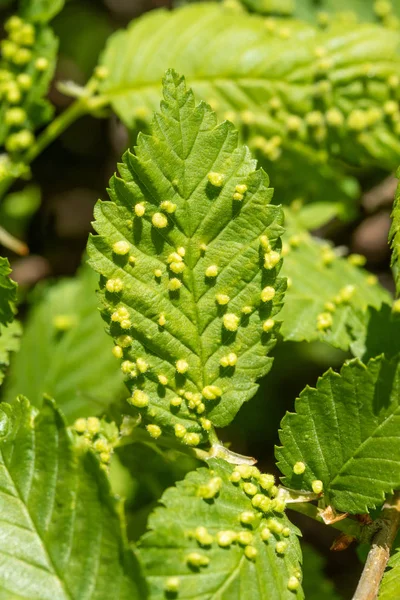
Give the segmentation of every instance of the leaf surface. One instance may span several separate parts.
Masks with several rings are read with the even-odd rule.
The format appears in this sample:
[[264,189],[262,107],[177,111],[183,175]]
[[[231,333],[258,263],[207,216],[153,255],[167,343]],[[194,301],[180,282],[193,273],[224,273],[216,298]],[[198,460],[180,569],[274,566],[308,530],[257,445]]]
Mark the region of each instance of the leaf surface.
[[[294,591],[288,591],[288,578],[299,573],[301,556],[296,534],[297,530],[286,517],[270,514],[263,518],[260,512],[252,526],[241,525],[240,516],[243,512],[254,510],[249,498],[241,488],[243,482],[235,485],[228,480],[234,468],[223,460],[212,460],[209,469],[203,468],[191,473],[175,487],[166,491],[161,500],[163,507],[157,508],[150,518],[150,531],[141,540],[139,550],[149,585],[151,600],[164,600],[169,578],[179,578],[179,599],[192,599],[195,591],[196,600],[253,600],[258,597],[270,600],[287,600],[304,597],[300,587]],[[250,533],[253,539],[250,546],[256,549],[257,555],[253,561],[245,556],[245,546],[238,541],[234,542],[227,547],[222,547],[216,542],[220,531],[230,531],[237,534]],[[266,543],[261,538],[260,533],[266,525],[269,518],[288,528],[288,537],[278,534],[272,534]],[[221,489],[215,498],[206,500],[199,496],[202,486],[207,486],[212,478],[221,478]],[[195,552],[209,560],[208,565],[197,569],[190,566],[186,558]],[[209,545],[202,545],[196,538],[197,527],[205,527],[213,539]],[[287,541],[287,551],[283,554],[277,554],[277,541]]]
[[20,7],[21,15],[26,19],[34,22],[45,23],[49,21],[57,14],[61,11],[65,3],[65,0],[20,0]]
[[[392,223],[389,235],[389,240],[391,244],[392,252],[391,266],[392,266],[394,273],[397,295],[400,295],[400,267],[399,263],[400,259],[400,185],[399,183],[397,190],[391,215]],[[397,176],[400,177],[400,168],[397,173]]]
[[11,280],[9,276],[11,272],[7,258],[0,257],[0,325],[5,325],[9,323],[13,320],[15,312],[16,297],[17,291],[17,284]]
[[[354,359],[344,365],[339,374],[330,370],[318,380],[316,389],[306,388],[295,403],[296,413],[288,413],[282,421],[280,439],[282,446],[276,449],[277,464],[284,475],[283,484],[294,489],[310,489],[314,480],[322,481],[326,501],[339,511],[353,513],[365,513],[370,508],[378,506],[383,502],[385,495],[400,487],[400,366],[397,360],[389,361],[381,357],[369,361],[367,366]],[[302,475],[297,475],[292,471],[296,462],[303,462],[306,468]]]
[[78,450],[60,415],[51,402],[46,401],[39,415],[26,400],[21,398],[12,406],[2,403],[0,410],[1,433],[0,448],[0,502],[1,508],[0,531],[2,542],[0,553],[0,599],[55,600],[94,600],[109,597],[111,587],[113,598],[121,600],[144,599],[145,595],[136,559],[125,547],[115,501],[111,495],[107,479],[93,455]]
[[392,555],[389,560],[387,569],[382,580],[378,596],[379,600],[397,600],[399,592],[400,568],[400,552],[398,547]]
[[21,324],[17,321],[14,321],[6,326],[0,326],[0,385],[3,381],[5,372],[9,365],[10,361],[10,353],[19,350],[20,344],[20,339],[22,332]]
[[[286,282],[278,278],[283,214],[281,208],[269,204],[272,195],[265,172],[256,169],[247,147],[238,146],[237,133],[228,121],[217,126],[216,117],[205,103],[196,106],[192,92],[187,92],[183,80],[170,70],[166,75],[161,114],[155,116],[151,136],[140,135],[135,153],[127,152],[116,176],[110,182],[110,202],[100,202],[96,205],[94,226],[99,235],[91,238],[89,245],[90,264],[101,276],[103,315],[123,357],[122,369],[132,367],[126,383],[133,393],[133,404],[139,395],[146,404],[142,413],[144,420],[173,433],[175,425],[183,426],[193,433],[201,433],[201,419],[207,417],[217,426],[225,426],[231,421],[243,403],[254,395],[257,388],[256,379],[267,373],[273,361],[266,355],[274,344],[278,324],[272,319],[280,308]],[[275,261],[273,268],[263,268],[262,234]],[[161,202],[173,203],[174,213],[168,213]],[[182,401],[179,406],[170,405],[179,395]],[[264,322],[269,319],[269,330],[263,330]]]
[[104,330],[104,325],[97,310],[96,275],[87,267],[74,279],[61,281],[44,292],[29,314],[22,340],[20,353],[14,358],[6,386],[6,399],[11,403],[20,392],[29,397],[34,405],[40,407],[42,403],[44,393],[58,398],[58,404],[71,422],[76,418],[104,413],[109,405],[122,397],[124,393],[123,379],[117,360],[112,354],[112,344]]

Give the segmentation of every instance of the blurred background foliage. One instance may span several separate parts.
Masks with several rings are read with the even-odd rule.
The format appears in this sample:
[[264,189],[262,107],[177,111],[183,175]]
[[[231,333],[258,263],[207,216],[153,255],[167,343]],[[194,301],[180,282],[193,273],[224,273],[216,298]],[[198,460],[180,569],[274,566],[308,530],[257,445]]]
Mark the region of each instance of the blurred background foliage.
[[[13,235],[25,241],[30,251],[29,256],[19,257],[3,248],[0,252],[10,257],[14,278],[20,285],[20,317],[25,329],[21,351],[12,362],[8,383],[1,391],[3,401],[23,392],[38,406],[44,393],[53,395],[71,423],[78,416],[105,415],[121,424],[123,414],[129,414],[118,362],[111,354],[112,342],[104,332],[104,327],[96,308],[96,276],[80,266],[91,224],[93,207],[98,198],[106,198],[107,183],[131,137],[124,124],[111,112],[102,119],[86,116],[75,123],[34,161],[30,183],[16,183],[0,205],[0,224]],[[256,397],[241,410],[232,425],[221,432],[221,439],[230,443],[235,451],[257,457],[261,469],[275,472],[273,451],[281,418],[294,404],[294,399],[307,384],[314,385],[318,377],[329,367],[339,369],[348,354],[320,342],[307,343],[279,342],[274,352],[275,359],[272,371],[261,383]],[[59,41],[58,64],[48,97],[59,114],[72,102],[57,88],[57,82],[71,80],[81,85],[88,81],[110,34],[145,12],[162,7],[173,8],[170,0],[68,0],[64,8],[50,23]],[[387,242],[395,180],[389,171],[373,168],[349,170],[343,184],[352,203],[346,219],[332,218],[328,224],[316,228],[317,234],[366,257],[368,269],[377,275],[382,284],[390,289],[389,249]],[[115,492],[125,498],[129,538],[134,541],[144,532],[147,517],[164,490],[197,465],[194,459],[174,449],[163,449],[139,436],[136,442],[120,448],[112,460],[111,477]],[[333,531],[294,514],[294,520],[303,530],[306,598],[327,600],[350,597],[363,567],[354,547],[340,553],[328,551],[336,535]],[[248,10],[268,16],[288,17],[293,16],[323,25],[331,13],[339,13],[350,23],[358,18],[396,28],[400,17],[400,3],[393,3],[391,12],[387,13],[387,3],[362,0],[240,0]],[[11,0],[0,0],[1,22],[5,22],[16,4]],[[225,0],[228,5],[237,5],[239,0]],[[190,3],[178,0],[174,6]],[[272,176],[272,187],[278,185]]]

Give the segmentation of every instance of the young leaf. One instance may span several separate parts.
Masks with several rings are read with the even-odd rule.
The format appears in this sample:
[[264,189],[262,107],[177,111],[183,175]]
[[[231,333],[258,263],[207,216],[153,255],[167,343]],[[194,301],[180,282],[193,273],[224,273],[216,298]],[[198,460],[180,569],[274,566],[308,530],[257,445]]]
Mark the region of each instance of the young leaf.
[[106,475],[93,455],[77,448],[61,416],[47,399],[40,413],[31,407],[26,399],[21,398],[12,406],[2,403],[0,409],[1,435],[0,439],[1,489],[0,503],[1,507],[0,534],[2,541],[0,552],[0,597],[5,598],[69,599],[89,600],[102,599],[106,590],[112,589],[113,598],[131,600],[145,598],[141,576],[134,556],[124,545],[116,503],[111,495]]
[[18,321],[14,321],[6,326],[0,324],[0,385],[3,381],[5,372],[9,365],[11,352],[16,352],[20,346],[20,337],[22,333],[22,329],[20,324]]
[[397,600],[399,595],[400,566],[400,552],[398,547],[389,560],[387,569],[382,580],[379,592],[379,600]]
[[[395,28],[396,24],[396,19],[392,20],[396,15],[400,17],[400,8],[397,2],[393,1],[386,2],[382,2],[371,0],[322,0],[317,2],[314,0],[296,0],[295,16],[302,19],[313,21],[317,20],[322,26],[332,23],[333,19],[350,22],[356,22],[357,17],[364,21],[375,21],[379,18],[382,18],[384,24],[390,25],[391,19]],[[383,8],[380,10],[379,5]]]
[[[265,22],[264,18],[235,11],[220,5],[208,3],[183,7],[172,11],[153,11],[132,23],[126,32],[117,32],[110,40],[102,59],[110,74],[104,81],[102,91],[120,118],[131,128],[149,119],[158,102],[160,79],[165,68],[172,67],[185,74],[196,95],[210,103],[221,117],[231,119],[241,130],[245,138],[273,163],[282,157],[277,164],[277,172],[288,160],[290,177],[292,181],[311,179],[313,186],[318,172],[326,170],[328,159],[339,155],[346,163],[394,169],[398,163],[400,144],[392,119],[398,112],[395,90],[400,73],[399,33],[376,25],[342,25],[322,31],[295,20]],[[306,168],[311,160],[315,169]],[[308,172],[303,178],[303,165]],[[227,54],[226,47],[234,49]]]
[[61,281],[46,291],[33,308],[28,318],[21,344],[21,351],[14,358],[6,385],[6,400],[12,402],[17,394],[21,393],[29,397],[35,406],[41,406],[44,393],[57,397],[59,405],[70,422],[79,417],[102,414],[111,403],[122,397],[124,392],[123,379],[116,359],[112,354],[112,344],[104,330],[104,325],[98,313],[96,296],[97,278],[91,270],[86,268],[74,279]]
[[17,284],[10,279],[9,275],[11,272],[7,258],[0,257],[0,325],[5,325],[13,320],[15,312],[15,308],[17,289]]
[[[321,491],[322,485],[326,503],[343,512],[362,513],[382,503],[386,494],[400,487],[400,366],[397,360],[389,361],[381,357],[369,361],[367,366],[354,359],[344,365],[339,375],[331,370],[318,380],[316,389],[306,387],[296,402],[296,414],[289,413],[283,418],[280,434],[281,447],[276,448],[277,464],[284,475],[283,484],[291,488]],[[297,462],[304,463],[305,467],[301,474],[296,474],[294,467]]]
[[350,324],[353,341],[351,345],[351,350],[354,356],[359,357],[365,364],[371,358],[383,354],[389,359],[394,357],[400,353],[400,315],[392,310],[391,306],[387,304],[383,304],[379,310],[370,308],[365,316],[354,313],[354,318]]
[[[392,219],[392,223],[389,235],[389,240],[391,244],[392,252],[392,256],[391,265],[393,269],[396,286],[397,294],[400,295],[400,267],[399,263],[400,259],[400,185],[399,183],[394,202],[393,210],[391,215]],[[397,173],[397,176],[400,177],[400,168]]]
[[[285,515],[254,508],[255,500],[259,495],[271,504],[268,493],[260,487],[257,475],[234,483],[229,479],[236,468],[221,460],[211,460],[210,469],[201,468],[191,473],[175,487],[166,491],[161,500],[163,507],[157,509],[150,518],[150,531],[141,539],[139,550],[149,587],[151,600],[161,600],[168,596],[168,590],[174,587],[180,600],[192,598],[195,589],[197,600],[216,598],[223,600],[253,600],[258,597],[273,600],[287,600],[304,597],[300,586],[301,574],[300,566],[301,554],[296,535],[298,531],[289,521]],[[252,487],[257,489],[257,495],[252,496],[244,491],[253,492]]]
[[154,118],[151,136],[140,135],[135,153],[127,152],[119,168],[120,176],[113,176],[110,185],[111,202],[100,202],[96,205],[94,226],[99,235],[89,241],[90,264],[100,274],[103,315],[117,344],[116,353],[123,359],[122,368],[128,376],[127,383],[132,392],[131,403],[140,409],[151,434],[160,435],[160,427],[193,445],[200,443],[202,428],[210,430],[209,418],[217,426],[225,426],[231,421],[243,403],[254,395],[257,388],[255,380],[269,371],[272,360],[266,354],[274,346],[277,326],[273,318],[281,306],[285,282],[277,277],[280,267],[280,239],[283,215],[281,208],[269,205],[272,195],[265,172],[257,170],[247,148],[238,145],[237,133],[228,121],[218,125],[214,114],[204,102],[196,107],[193,93],[186,90],[184,79],[168,70],[164,82],[164,100],[161,105],[162,113]]
[[368,321],[367,311],[368,305],[379,309],[382,303],[391,301],[390,294],[376,281],[376,277],[355,265],[364,258],[357,255],[345,259],[338,256],[330,243],[313,237],[301,227],[293,226],[291,213],[286,210],[288,229],[284,237],[283,253],[285,257],[282,272],[288,278],[289,284],[283,309],[281,314],[283,322],[281,332],[286,340],[295,341],[323,341],[347,351],[354,340],[350,327],[356,317],[363,323]]
[[24,18],[33,22],[45,23],[49,21],[57,14],[61,11],[65,3],[65,0],[20,0],[20,10],[21,14]]

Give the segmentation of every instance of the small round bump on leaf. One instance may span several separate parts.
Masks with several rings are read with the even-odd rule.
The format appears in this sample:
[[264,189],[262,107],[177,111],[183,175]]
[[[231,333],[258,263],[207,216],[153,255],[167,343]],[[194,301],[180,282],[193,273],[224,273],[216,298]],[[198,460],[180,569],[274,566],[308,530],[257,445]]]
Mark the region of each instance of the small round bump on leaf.
[[332,327],[333,323],[333,321],[332,314],[328,312],[324,312],[317,315],[317,328],[319,331],[323,331]]
[[205,271],[205,276],[209,278],[213,278],[217,277],[218,273],[218,266],[216,265],[211,265],[207,267]]
[[182,404],[182,398],[181,398],[178,396],[174,397],[170,400],[170,405],[173,407],[177,408],[181,406]]
[[178,577],[170,577],[165,581],[164,588],[165,592],[170,594],[174,594],[178,593],[180,584],[180,581]]
[[187,432],[183,438],[183,443],[189,446],[196,446],[200,444],[201,438],[199,434],[197,433],[189,432],[188,434]]
[[253,534],[249,531],[242,531],[237,534],[237,540],[240,545],[245,546],[252,544],[253,540]]
[[253,511],[243,511],[240,515],[240,522],[244,525],[251,525],[255,522],[257,518],[256,515]]
[[145,214],[146,208],[144,204],[145,203],[137,203],[134,208],[135,215],[140,218],[141,217]]
[[158,322],[158,323],[160,327],[164,327],[166,324],[166,318],[164,314],[163,313],[159,315]]
[[155,268],[154,273],[155,278],[160,279],[162,276],[162,271],[160,269],[156,269]]
[[168,379],[165,375],[161,374],[156,377],[161,385],[166,386],[168,383]]
[[176,210],[177,206],[176,204],[172,202],[167,200],[168,201],[163,201],[160,206],[161,209],[170,214],[174,213]]
[[204,567],[208,565],[210,561],[210,559],[206,556],[197,552],[192,552],[186,556],[186,563],[190,566],[195,568]]
[[237,534],[232,531],[229,530],[225,531],[220,531],[216,534],[216,538],[217,544],[221,547],[226,548],[230,546],[235,542],[237,538]]
[[182,282],[178,279],[177,278],[173,278],[169,281],[168,285],[168,289],[171,291],[175,291],[179,290],[182,286]]
[[223,324],[226,330],[233,332],[238,330],[239,325],[240,321],[239,317],[232,313],[226,313],[223,317]]
[[124,287],[124,283],[123,282],[120,278],[115,278],[117,279],[111,279],[107,280],[106,285],[106,290],[111,293],[118,293],[122,291]]
[[201,418],[200,421],[200,423],[203,429],[208,432],[209,431],[211,430],[212,426],[212,424],[210,420],[205,418]]
[[297,591],[300,587],[300,582],[298,578],[294,576],[291,576],[288,580],[287,585],[287,589],[290,591]]
[[143,374],[144,373],[148,370],[149,366],[147,362],[142,358],[138,358],[136,361],[136,365],[139,372]]
[[286,553],[288,545],[287,542],[283,541],[278,541],[276,544],[275,549],[277,554],[283,555]]
[[113,244],[112,249],[115,254],[123,256],[129,253],[130,249],[130,245],[127,241],[122,240]]
[[42,72],[46,70],[49,66],[49,62],[47,58],[43,57],[38,57],[35,62],[35,67],[37,70]]
[[162,432],[161,428],[157,425],[153,424],[146,425],[146,427],[149,434],[152,438],[157,439],[161,436]]
[[222,486],[222,479],[219,477],[213,477],[205,484],[200,485],[197,491],[197,496],[198,496],[204,499],[212,499],[216,497],[220,490]]
[[281,259],[279,252],[274,251],[270,251],[264,255],[264,268],[268,270],[272,269],[278,264]]
[[214,400],[222,396],[222,390],[217,386],[213,385],[209,385],[209,386],[204,387],[202,391],[202,396],[207,400]]
[[213,537],[204,526],[200,526],[196,528],[195,533],[195,538],[198,543],[202,546],[211,546],[213,542]]
[[177,372],[183,374],[187,372],[189,368],[188,362],[182,359],[181,359],[176,362],[176,368]]
[[266,302],[270,301],[274,298],[275,294],[275,290],[274,288],[270,286],[266,286],[262,291],[260,296],[262,301],[262,302]]
[[223,356],[220,360],[220,365],[223,367],[234,367],[237,363],[238,358],[236,354],[232,352],[225,356]]
[[257,486],[252,483],[248,482],[247,482],[243,484],[243,490],[246,494],[250,496],[255,496],[253,495],[257,494],[258,490]]
[[229,303],[230,299],[230,298],[228,295],[224,294],[217,294],[216,297],[216,302],[220,305],[225,305]]
[[175,424],[174,429],[175,436],[179,439],[181,439],[185,436],[187,432],[186,427],[181,424]]
[[245,556],[250,560],[252,560],[252,561],[256,559],[258,552],[256,548],[253,546],[249,545],[245,547],[244,552]]
[[311,485],[312,489],[315,494],[321,494],[323,490],[323,482],[320,480],[314,480]]
[[167,227],[168,223],[168,219],[167,218],[164,214],[157,212],[155,213],[154,213],[151,220],[152,220],[153,227],[161,229]]
[[123,351],[121,347],[117,345],[113,347],[112,352],[115,357],[119,359],[123,357]]
[[251,314],[253,310],[253,307],[249,305],[244,305],[241,310],[242,314],[247,315]]
[[135,390],[132,395],[130,399],[128,399],[128,402],[134,406],[138,408],[144,408],[148,406],[149,402],[149,398],[147,394],[141,390]]
[[265,332],[269,332],[274,328],[275,324],[275,323],[274,319],[270,318],[263,322],[263,331]]
[[209,172],[207,178],[208,176],[208,180],[211,184],[212,185],[216,187],[222,187],[224,183],[225,179],[225,175],[215,172]]
[[270,539],[272,534],[269,528],[267,527],[265,527],[261,530],[260,535],[262,541],[266,542]]
[[293,467],[293,473],[296,475],[300,475],[304,473],[306,468],[304,462],[296,462],[294,466]]

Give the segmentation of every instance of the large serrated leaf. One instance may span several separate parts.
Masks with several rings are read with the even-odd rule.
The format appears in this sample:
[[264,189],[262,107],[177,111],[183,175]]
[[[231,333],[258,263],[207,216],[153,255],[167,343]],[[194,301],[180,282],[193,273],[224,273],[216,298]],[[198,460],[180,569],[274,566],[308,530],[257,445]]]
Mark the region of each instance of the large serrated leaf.
[[[354,359],[342,367],[340,374],[330,371],[318,380],[316,389],[306,388],[296,402],[296,414],[289,413],[283,418],[280,434],[281,447],[276,448],[277,463],[284,476],[283,481],[288,487],[296,489],[311,489],[313,480],[322,481],[327,502],[340,511],[352,513],[364,513],[382,503],[386,494],[400,487],[400,366],[397,360],[389,361],[383,357],[369,360],[368,366]],[[294,473],[293,468],[296,462],[303,462],[306,470],[300,476]]]
[[[151,136],[140,136],[135,154],[126,152],[120,171],[110,182],[110,202],[101,202],[96,205],[94,227],[99,234],[89,241],[90,265],[102,275],[101,283],[104,317],[124,359],[123,368],[132,374],[127,382],[134,395],[134,402],[151,402],[142,413],[145,420],[173,432],[175,425],[183,426],[193,433],[201,432],[200,422],[205,416],[218,426],[228,425],[245,401],[253,396],[257,388],[255,380],[269,371],[272,360],[266,355],[274,344],[277,325],[272,318],[280,308],[286,282],[278,278],[283,214],[281,208],[269,204],[272,195],[265,172],[256,169],[247,147],[238,146],[237,133],[228,121],[218,125],[214,114],[204,102],[196,107],[192,91],[186,92],[184,80],[170,70],[165,77],[162,113],[154,118]],[[264,252],[267,246],[275,264],[263,269]],[[183,398],[180,406],[171,406],[178,394]],[[263,234],[264,251],[260,241]]]
[[[150,600],[163,600],[172,578],[178,578],[178,596],[181,600],[192,598],[195,592],[196,600],[252,600],[260,598],[271,600],[287,600],[304,597],[300,586],[292,591],[288,589],[289,577],[299,578],[301,555],[296,535],[297,530],[284,515],[258,513],[252,526],[242,525],[240,518],[241,513],[254,511],[250,498],[242,489],[243,482],[235,484],[228,479],[235,467],[221,460],[211,460],[209,469],[203,468],[191,473],[174,488],[167,490],[161,500],[164,507],[158,508],[150,518],[150,531],[141,540],[139,549],[150,591]],[[240,542],[240,538],[223,548],[218,542],[218,534],[223,531],[243,535],[251,534],[252,540],[248,545],[256,550],[256,555],[253,559],[246,557],[245,544]],[[267,542],[261,539],[261,533],[270,518],[287,529],[287,538],[280,533],[271,534]],[[209,499],[202,498],[202,488],[219,479],[220,491]],[[197,553],[209,560],[208,564],[197,569],[189,565],[191,553]],[[198,527],[205,527],[211,538],[208,545],[197,540],[206,540],[196,532]],[[278,541],[287,541],[287,550],[282,553],[277,552]],[[257,480],[253,479],[253,485],[257,485]]]
[[282,272],[288,279],[289,283],[284,306],[281,314],[283,322],[281,332],[286,340],[295,341],[323,341],[347,351],[355,339],[351,329],[355,318],[361,325],[369,321],[367,310],[369,306],[379,309],[383,303],[392,301],[390,294],[376,281],[376,277],[352,263],[352,256],[348,259],[338,256],[330,243],[313,237],[302,228],[292,222],[290,211],[286,211],[288,228],[284,238],[284,260]]
[[113,598],[120,600],[144,599],[145,594],[139,569],[134,556],[124,545],[116,503],[111,495],[107,478],[93,455],[83,453],[76,448],[62,418],[48,400],[39,414],[22,398],[13,405],[1,404],[0,411],[1,434],[0,439],[0,504],[1,508],[0,535],[2,542],[0,550],[0,599],[59,600],[100,600],[112,593]]
[[[399,263],[400,257],[400,185],[399,183],[394,202],[393,210],[391,215],[392,223],[389,235],[389,240],[391,244],[392,254],[391,265],[393,269],[396,286],[397,294],[400,295],[400,267]],[[400,177],[400,168],[397,173],[397,176]]]
[[378,596],[379,600],[397,600],[399,596],[400,568],[400,550],[398,547],[389,559],[387,571],[386,570],[382,580]]
[[390,117],[381,108],[396,99],[395,82],[400,74],[399,33],[374,25],[342,25],[322,31],[299,21],[266,22],[262,17],[240,13],[217,4],[206,3],[181,8],[171,12],[155,11],[133,22],[126,32],[119,32],[111,38],[102,59],[110,73],[101,90],[122,120],[130,127],[139,126],[148,121],[158,102],[160,80],[164,69],[171,67],[185,74],[196,95],[213,105],[219,117],[232,120],[252,146],[267,160],[268,171],[282,197],[290,189],[292,199],[299,193],[320,201],[322,181],[330,183],[323,188],[323,197],[338,201],[338,173],[334,160],[338,156],[346,163],[392,169],[398,164],[400,144]]
[[97,278],[91,270],[86,268],[74,279],[61,281],[46,291],[33,308],[28,319],[22,340],[20,353],[14,358],[6,386],[6,400],[12,402],[18,393],[25,394],[35,406],[41,406],[44,393],[56,397],[59,405],[69,420],[103,413],[111,403],[123,398],[124,390],[123,380],[117,360],[112,354],[112,344],[104,330],[104,325],[98,313],[96,296]]
[[354,356],[360,358],[363,362],[367,362],[371,358],[383,354],[390,359],[400,354],[400,315],[392,310],[391,306],[387,304],[383,304],[379,310],[370,308],[367,313],[362,315],[355,313],[350,324],[353,341],[351,345],[351,350]]
[[0,257],[0,325],[4,325],[11,322],[14,318],[17,289],[17,284],[11,280],[9,276],[11,272],[7,258]]

